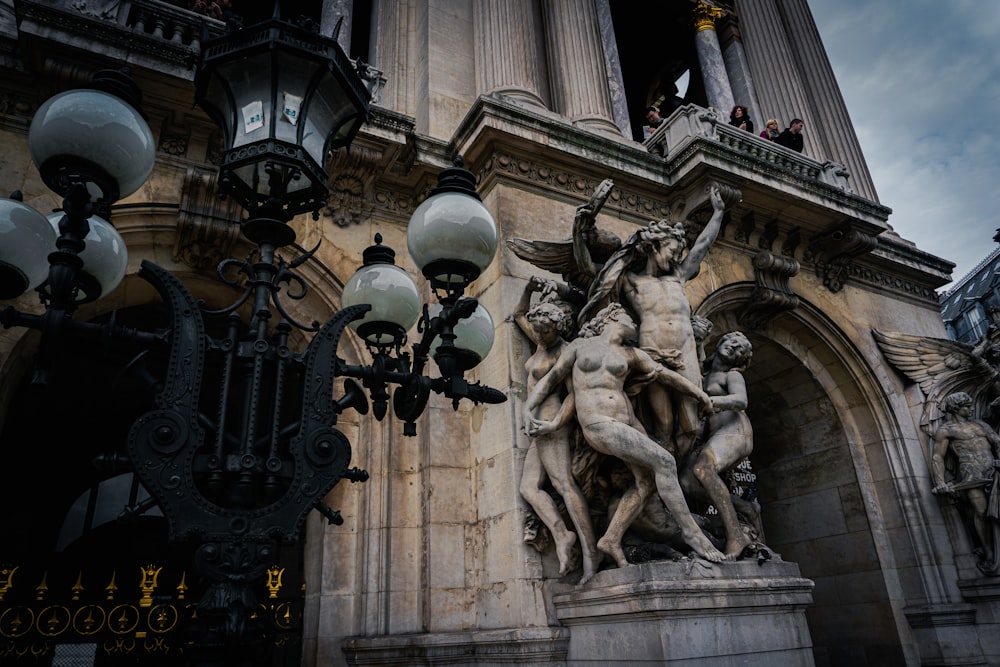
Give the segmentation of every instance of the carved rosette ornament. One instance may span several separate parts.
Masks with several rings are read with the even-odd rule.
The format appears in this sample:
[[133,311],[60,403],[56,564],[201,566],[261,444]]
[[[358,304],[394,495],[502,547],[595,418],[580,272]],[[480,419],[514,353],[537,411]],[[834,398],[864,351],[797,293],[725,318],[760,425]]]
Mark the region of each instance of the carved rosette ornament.
[[852,259],[868,253],[875,249],[878,243],[876,236],[867,230],[860,229],[858,221],[845,221],[817,235],[810,241],[804,258],[814,262],[824,285],[832,292],[838,292],[844,287],[849,271],[849,266]]

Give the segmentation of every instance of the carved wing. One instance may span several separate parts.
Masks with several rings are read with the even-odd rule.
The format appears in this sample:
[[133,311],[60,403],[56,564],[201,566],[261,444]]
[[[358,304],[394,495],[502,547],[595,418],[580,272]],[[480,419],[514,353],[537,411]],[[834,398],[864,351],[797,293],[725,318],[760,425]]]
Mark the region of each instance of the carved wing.
[[973,354],[973,347],[953,340],[874,330],[873,335],[885,358],[903,375],[920,386],[926,397],[920,427],[931,436],[935,432],[943,416],[939,402],[951,393],[965,392],[974,398],[977,417],[987,415],[992,385],[997,378],[998,372],[980,356]]
[[595,218],[607,199],[613,187],[612,179],[605,179],[597,187],[587,203],[577,209],[571,238],[559,241],[532,240],[517,238],[509,239],[506,244],[518,257],[541,269],[560,274],[567,283],[585,292],[601,266],[621,245],[621,240],[613,233],[595,227]]
[[572,240],[558,241],[531,240],[519,238],[507,239],[507,246],[520,258],[541,269],[559,274],[567,274],[575,269],[575,264]]

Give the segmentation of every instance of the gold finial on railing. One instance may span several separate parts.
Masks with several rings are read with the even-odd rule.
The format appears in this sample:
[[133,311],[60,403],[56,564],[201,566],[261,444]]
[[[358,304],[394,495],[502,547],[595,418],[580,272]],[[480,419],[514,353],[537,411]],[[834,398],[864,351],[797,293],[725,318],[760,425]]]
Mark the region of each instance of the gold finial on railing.
[[113,601],[118,588],[116,581],[116,571],[112,571],[111,580],[105,588],[107,595],[106,600]]
[[36,588],[36,600],[43,600],[48,590],[47,577],[47,571],[45,571],[42,576],[42,580],[41,581]]
[[81,592],[85,589],[82,583],[82,571],[79,570],[77,580],[71,588],[73,601],[79,601]]
[[182,574],[180,582],[176,588],[178,592],[177,597],[178,600],[184,600],[186,592],[189,588],[186,582],[186,571],[182,571]]

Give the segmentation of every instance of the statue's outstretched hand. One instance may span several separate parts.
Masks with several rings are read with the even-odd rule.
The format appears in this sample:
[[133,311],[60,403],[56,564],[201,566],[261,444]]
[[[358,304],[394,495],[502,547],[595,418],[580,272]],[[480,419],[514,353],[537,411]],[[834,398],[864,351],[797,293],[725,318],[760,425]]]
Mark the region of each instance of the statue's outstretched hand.
[[725,210],[725,204],[718,186],[713,184],[711,187],[709,195],[713,207],[715,211],[720,212]]

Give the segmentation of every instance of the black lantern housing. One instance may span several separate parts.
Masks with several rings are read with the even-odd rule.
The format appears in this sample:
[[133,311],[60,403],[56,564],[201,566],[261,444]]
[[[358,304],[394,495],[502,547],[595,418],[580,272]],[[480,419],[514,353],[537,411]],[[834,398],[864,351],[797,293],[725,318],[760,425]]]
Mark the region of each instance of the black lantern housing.
[[196,102],[212,117],[222,130],[225,152],[220,170],[220,187],[249,212],[270,200],[281,199],[284,213],[289,217],[305,212],[318,211],[327,201],[326,157],[331,150],[349,144],[367,118],[370,96],[361,78],[337,41],[312,31],[274,18],[204,43],[196,84]]

